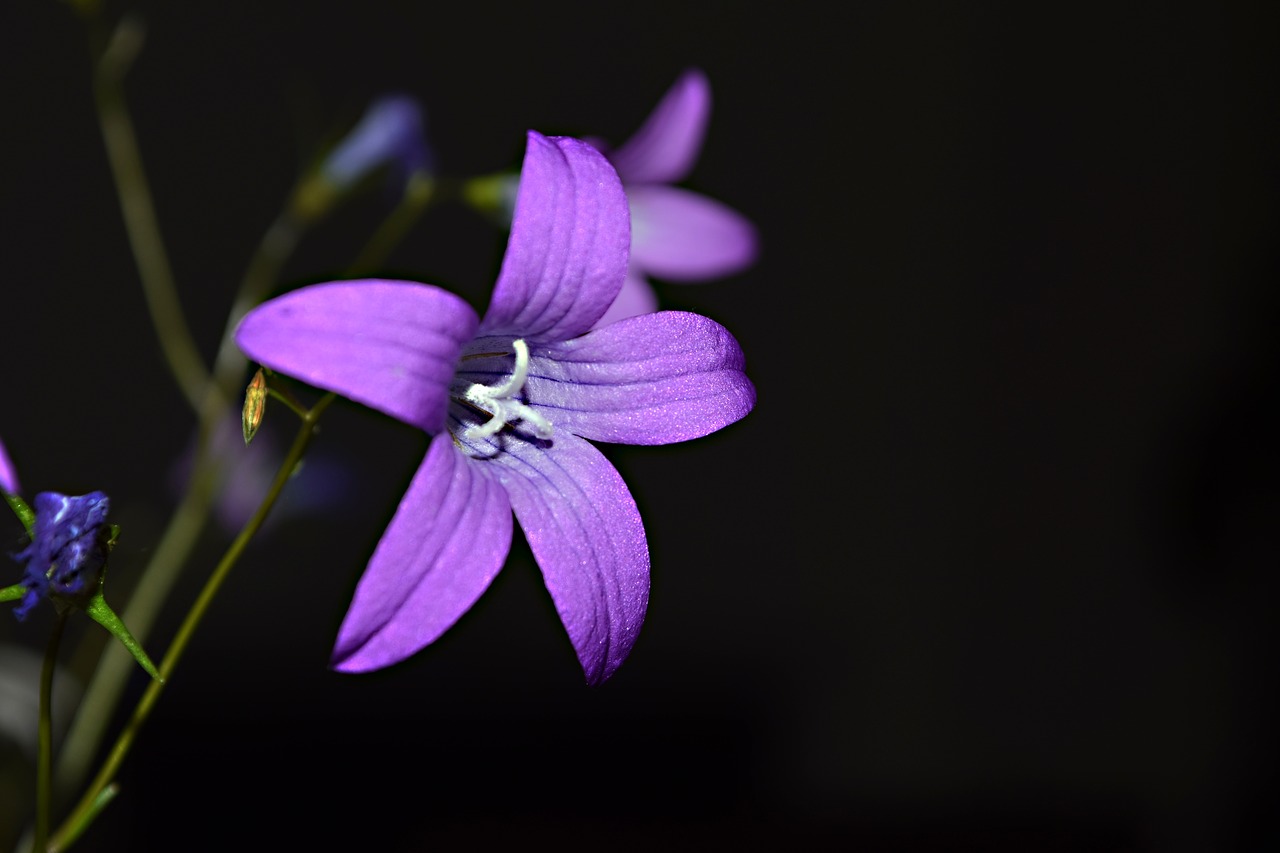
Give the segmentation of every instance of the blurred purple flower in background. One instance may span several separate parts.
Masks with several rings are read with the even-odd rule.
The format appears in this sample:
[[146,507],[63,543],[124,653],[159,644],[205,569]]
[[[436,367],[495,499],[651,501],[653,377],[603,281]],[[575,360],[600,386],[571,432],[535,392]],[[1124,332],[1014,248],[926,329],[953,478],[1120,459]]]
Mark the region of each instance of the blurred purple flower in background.
[[756,399],[738,344],[724,328],[702,316],[680,312],[651,313],[586,334],[612,304],[625,278],[630,238],[627,203],[617,174],[596,149],[580,141],[530,132],[508,245],[490,306],[481,320],[464,300],[429,284],[373,280],[307,286],[263,304],[244,318],[235,337],[247,356],[272,369],[346,396],[433,434],[429,449],[360,580],[334,649],[334,667],[346,671],[366,671],[394,664],[433,642],[472,606],[500,570],[511,546],[514,510],[589,683],[602,683],[624,662],[638,635],[649,600],[649,552],[638,509],[619,473],[589,441],[663,445],[709,434],[747,415]]
[[630,206],[632,235],[631,254],[626,280],[617,300],[596,324],[602,326],[622,318],[656,311],[657,298],[647,280],[649,276],[672,282],[698,282],[722,277],[744,270],[754,262],[759,251],[756,228],[738,212],[706,196],[673,186],[689,175],[702,145],[711,111],[711,86],[702,70],[691,69],[682,74],[631,139],[614,149],[596,142],[615,167],[625,187]]
[[0,441],[0,490],[14,495],[20,491],[20,486],[15,470],[2,441]]
[[[237,534],[258,509],[267,493],[285,454],[270,421],[247,446],[243,442],[239,413],[222,421],[212,433],[210,455],[221,460],[217,474],[214,514],[220,527],[227,533]],[[298,466],[288,487],[284,489],[263,524],[263,529],[268,530],[286,520],[340,509],[345,494],[353,487],[354,473],[333,457],[325,457],[321,451],[314,451]],[[169,484],[174,495],[180,495],[187,486],[196,457],[196,443],[194,437],[190,446],[176,461],[169,471]]]
[[390,168],[394,186],[401,189],[413,174],[428,172],[435,167],[426,141],[425,123],[420,105],[413,97],[401,93],[381,97],[372,102],[356,126],[330,151],[321,167],[320,175],[339,191],[345,191],[379,168]]

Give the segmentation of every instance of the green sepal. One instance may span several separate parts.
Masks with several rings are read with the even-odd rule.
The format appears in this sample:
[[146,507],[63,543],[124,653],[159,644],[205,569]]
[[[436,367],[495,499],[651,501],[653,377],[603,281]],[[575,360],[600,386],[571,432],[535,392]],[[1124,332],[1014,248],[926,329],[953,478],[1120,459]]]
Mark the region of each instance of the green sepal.
[[[163,679],[141,645],[127,628],[119,617],[105,601],[102,591],[105,581],[105,566],[94,594],[85,601],[76,602],[89,616],[105,628],[122,643],[140,665],[154,680],[163,683]],[[108,550],[113,549],[120,535],[119,525],[108,524],[104,533]]]
[[138,663],[154,680],[163,683],[163,679],[141,645],[107,603],[106,603],[100,588],[84,608],[86,613],[118,639],[133,656]]
[[1,589],[0,590],[0,602],[6,602],[16,600],[21,598],[26,594],[27,590],[23,584],[15,584]]
[[19,495],[7,492],[4,492],[5,500],[12,509],[22,523],[29,537],[34,535],[35,513],[29,506]]

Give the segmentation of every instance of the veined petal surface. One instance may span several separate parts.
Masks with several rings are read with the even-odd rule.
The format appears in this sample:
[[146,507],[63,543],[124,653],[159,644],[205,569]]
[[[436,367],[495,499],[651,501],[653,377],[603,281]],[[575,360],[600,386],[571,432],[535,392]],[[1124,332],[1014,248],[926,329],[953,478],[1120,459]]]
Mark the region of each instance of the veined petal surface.
[[629,185],[647,183],[673,183],[683,180],[691,170],[702,146],[710,114],[711,98],[710,84],[703,72],[697,69],[689,69],[676,81],[635,134],[609,156],[622,179]]
[[515,440],[507,442],[505,451],[493,460],[562,621],[590,684],[601,684],[622,664],[636,641],[647,607],[650,569],[648,547],[639,513],[626,485],[614,467],[588,441],[560,432],[549,446]]
[[585,332],[603,315],[620,290],[626,271],[630,240],[629,213],[622,186],[612,166],[595,148],[576,139],[544,136],[530,130],[509,240],[492,300],[479,328],[485,334],[507,334],[532,340],[562,340]]
[[727,275],[744,269],[754,263],[758,250],[758,237],[754,225],[732,208],[703,195],[679,188],[663,186],[630,187],[629,196],[632,214],[633,240],[631,248],[631,264],[658,278],[676,282],[695,281]]
[[432,433],[444,424],[449,387],[463,344],[471,338],[478,322],[474,311],[460,298],[439,288],[414,282],[383,280],[363,280],[307,286],[259,305],[243,319],[236,332],[236,342],[251,360],[326,390],[332,391]]
[[458,452],[448,431],[434,436],[427,454],[376,548],[342,624],[333,654],[333,668],[350,672],[378,669],[403,660],[435,640],[471,607],[498,574],[510,548],[513,520],[506,492],[488,469]]
[[744,356],[738,343],[723,326],[701,315],[683,312],[665,311],[622,320],[576,339],[534,347],[525,392],[528,401],[555,426],[557,436],[566,430],[590,440],[654,446],[705,436],[745,416],[755,404],[755,388],[744,372]]

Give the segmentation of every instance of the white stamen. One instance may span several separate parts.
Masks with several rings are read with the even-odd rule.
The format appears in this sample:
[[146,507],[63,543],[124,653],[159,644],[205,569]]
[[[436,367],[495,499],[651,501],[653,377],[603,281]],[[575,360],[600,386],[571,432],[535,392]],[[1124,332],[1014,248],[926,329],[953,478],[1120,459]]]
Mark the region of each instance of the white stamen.
[[514,397],[522,391],[527,379],[530,359],[528,347],[523,339],[515,339],[512,343],[515,354],[515,366],[511,375],[502,383],[496,386],[489,386],[473,383],[465,393],[466,400],[481,410],[491,413],[491,417],[485,424],[469,427],[462,435],[469,440],[479,440],[491,437],[509,423],[519,420],[529,425],[539,438],[546,439],[551,437],[552,425],[547,419],[527,405]]

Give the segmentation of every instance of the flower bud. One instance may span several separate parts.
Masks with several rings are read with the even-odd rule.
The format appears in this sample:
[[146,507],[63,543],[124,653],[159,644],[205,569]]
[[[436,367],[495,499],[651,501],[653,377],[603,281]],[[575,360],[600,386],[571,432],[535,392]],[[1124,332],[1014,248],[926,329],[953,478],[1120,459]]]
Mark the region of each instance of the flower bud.
[[267,396],[268,396],[264,370],[259,366],[246,390],[242,413],[242,432],[245,445],[249,444],[263,421]]
[[53,492],[39,493],[35,499],[35,520],[31,543],[15,557],[27,563],[23,581],[28,590],[22,602],[14,612],[20,621],[45,593],[65,598],[89,596],[96,592],[102,570],[105,565],[115,531],[106,521],[110,501],[104,493],[97,491],[81,496],[69,496]]

